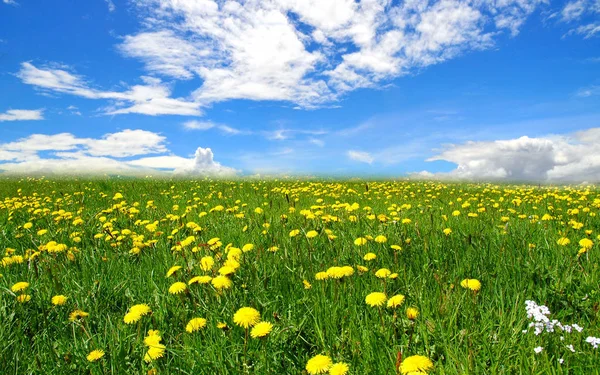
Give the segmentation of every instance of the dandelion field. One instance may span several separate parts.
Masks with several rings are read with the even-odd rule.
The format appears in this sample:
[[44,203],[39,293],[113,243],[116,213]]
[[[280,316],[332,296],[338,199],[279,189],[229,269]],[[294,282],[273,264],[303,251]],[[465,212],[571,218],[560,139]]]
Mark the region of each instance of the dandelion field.
[[599,284],[600,194],[595,188],[398,181],[241,180],[237,181],[112,179],[83,180],[7,179],[0,182],[0,241],[3,257],[0,269],[0,374],[531,374],[600,374]]

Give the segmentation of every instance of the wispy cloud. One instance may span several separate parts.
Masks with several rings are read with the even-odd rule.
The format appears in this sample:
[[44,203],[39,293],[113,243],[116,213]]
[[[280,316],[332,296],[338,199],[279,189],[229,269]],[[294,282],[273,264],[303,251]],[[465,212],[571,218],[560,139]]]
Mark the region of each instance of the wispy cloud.
[[93,88],[82,78],[62,68],[55,68],[51,67],[39,68],[28,62],[21,63],[21,69],[16,75],[25,83],[31,85],[41,90],[62,93],[90,99],[99,99],[110,100],[114,103],[105,108],[105,113],[112,115],[132,113],[151,115],[162,115],[166,114],[177,115],[201,115],[200,104],[180,98],[171,98],[171,89],[157,78],[149,77],[141,77],[144,85],[134,85],[124,91],[106,91]]
[[347,152],[347,156],[352,160],[365,163],[371,164],[375,161],[373,157],[370,153],[362,151],[350,150],[348,151]]

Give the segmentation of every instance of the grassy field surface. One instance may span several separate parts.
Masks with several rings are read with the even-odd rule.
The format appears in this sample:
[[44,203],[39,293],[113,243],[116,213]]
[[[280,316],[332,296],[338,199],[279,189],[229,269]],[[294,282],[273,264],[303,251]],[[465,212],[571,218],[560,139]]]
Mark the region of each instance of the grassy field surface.
[[0,181],[0,250],[4,253],[0,270],[0,374],[477,374],[600,374],[599,282],[600,194],[595,188],[395,181],[242,180],[238,181],[114,179],[88,180],[7,179]]

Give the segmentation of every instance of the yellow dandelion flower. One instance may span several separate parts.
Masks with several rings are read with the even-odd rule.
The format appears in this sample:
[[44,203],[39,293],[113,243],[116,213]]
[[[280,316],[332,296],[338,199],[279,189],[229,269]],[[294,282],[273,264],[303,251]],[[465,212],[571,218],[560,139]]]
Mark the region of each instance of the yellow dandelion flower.
[[375,276],[378,278],[382,279],[386,278],[391,275],[391,271],[389,269],[383,268],[376,271]]
[[443,231],[443,233],[447,236],[451,234],[452,233],[452,229],[450,228],[445,228]]
[[77,309],[70,313],[69,318],[70,321],[75,321],[86,317],[90,315],[86,312],[82,310]]
[[87,359],[89,362],[93,362],[97,361],[102,358],[105,354],[105,352],[101,350],[93,350],[87,355]]
[[362,273],[368,272],[370,270],[366,267],[361,265],[358,265],[357,268],[358,271]]
[[363,237],[359,237],[354,240],[354,244],[358,246],[362,246],[368,243],[367,239]]
[[252,328],[251,333],[251,337],[254,338],[261,338],[266,336],[272,331],[273,327],[273,325],[269,322],[259,322]]
[[19,303],[25,303],[31,300],[31,296],[27,294],[22,294],[18,296],[16,298]]
[[307,231],[306,236],[307,238],[311,239],[317,236],[318,236],[318,232],[314,230],[312,230],[308,232]]
[[185,328],[188,333],[192,333],[197,331],[205,327],[207,322],[207,320],[203,318],[193,318],[187,323],[186,328]]
[[378,292],[373,292],[366,296],[365,301],[369,306],[373,307],[377,307],[381,306],[386,302],[387,298],[385,294],[386,293]]
[[182,267],[177,265],[172,267],[171,267],[166,274],[166,277],[169,277],[173,275],[174,273],[182,268]]
[[247,244],[246,244],[242,247],[242,251],[245,253],[246,252],[252,251],[254,249],[254,245],[249,243]]
[[363,259],[366,261],[370,261],[376,259],[376,254],[372,253],[368,253],[364,255]]
[[235,269],[233,267],[229,266],[222,266],[218,271],[219,274],[223,276],[226,276],[235,273]]
[[211,285],[212,283],[213,287],[219,290],[224,289],[228,289],[232,286],[232,282],[227,276],[223,276],[221,275],[216,277],[211,280]]
[[325,280],[329,278],[329,276],[327,272],[319,272],[315,275],[315,279],[318,280]]
[[569,239],[565,237],[562,237],[557,240],[557,244],[561,246],[565,246],[571,243]]
[[23,291],[29,287],[31,285],[27,282],[17,282],[11,287],[11,291],[16,293],[19,292]]
[[206,284],[211,282],[212,278],[211,276],[205,275],[203,276],[196,276],[191,279],[188,281],[188,285],[191,285],[196,283],[201,284]]
[[387,302],[387,307],[390,308],[394,308],[398,307],[402,305],[405,299],[405,296],[400,294],[399,294],[391,297],[390,298]]
[[157,344],[150,347],[149,348],[144,357],[144,362],[149,363],[155,360],[164,356],[164,354],[166,347],[161,344]]
[[414,355],[408,357],[404,359],[400,365],[399,369],[402,375],[407,375],[413,373],[425,373],[433,368],[433,364],[431,360],[424,356],[418,355]]
[[418,317],[419,313],[418,309],[414,307],[408,307],[406,311],[406,315],[409,320],[414,320]]
[[332,365],[329,370],[329,375],[345,375],[348,373],[349,369],[349,365],[345,363],[341,362]]
[[328,372],[332,365],[332,361],[330,357],[323,355],[319,354],[311,358],[307,363],[305,368],[310,375],[324,374],[324,373]]
[[209,256],[204,256],[206,257],[201,258],[200,262],[200,266],[203,271],[210,271],[215,263],[213,257]]
[[168,291],[169,291],[170,294],[179,294],[185,291],[187,288],[186,284],[183,282],[175,282],[170,286]]
[[579,245],[583,248],[587,249],[591,249],[592,248],[594,244],[593,241],[587,238],[584,238],[579,241]]
[[233,319],[236,324],[241,327],[246,328],[246,329],[255,325],[260,321],[260,312],[253,308],[249,307],[242,307],[235,313]]
[[463,288],[472,290],[473,291],[479,291],[481,287],[481,284],[479,280],[475,279],[463,279],[460,284]]
[[296,237],[300,232],[300,230],[296,229],[293,230],[289,232],[289,237]]
[[382,235],[379,235],[375,237],[374,241],[378,243],[383,243],[387,242],[387,238],[386,237]]
[[303,280],[304,289],[311,289],[312,286],[311,283],[306,280]]
[[51,300],[51,303],[56,306],[61,306],[65,304],[68,298],[69,297],[67,297],[63,295],[55,295],[57,296],[53,296]]

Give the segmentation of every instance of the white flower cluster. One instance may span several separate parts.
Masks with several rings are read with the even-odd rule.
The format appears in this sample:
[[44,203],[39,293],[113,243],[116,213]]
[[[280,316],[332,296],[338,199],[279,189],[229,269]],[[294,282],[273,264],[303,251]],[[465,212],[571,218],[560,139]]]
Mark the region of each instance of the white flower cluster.
[[[557,328],[567,333],[571,333],[574,330],[578,332],[583,331],[583,327],[576,324],[566,325],[555,319],[551,320],[548,317],[551,313],[547,306],[543,305],[539,305],[535,302],[530,300],[525,301],[527,316],[530,319],[535,320],[529,324],[529,328],[534,328],[535,335],[539,335],[545,331],[551,333]],[[523,333],[529,332],[528,330],[524,330]]]
[[588,336],[585,341],[593,346],[594,349],[597,349],[600,345],[600,338],[594,337],[592,336]]
[[[547,306],[543,305],[539,305],[535,302],[528,299],[525,303],[527,315],[528,319],[534,320],[529,324],[528,329],[523,330],[522,333],[527,333],[531,327],[532,328],[536,337],[544,332],[551,333],[555,332],[557,329],[566,333],[572,333],[573,331],[582,332],[584,328],[576,324],[570,324],[572,325],[563,324],[559,321],[548,317],[551,313]],[[585,341],[591,345],[596,350],[600,345],[600,338],[588,336]],[[533,349],[537,355],[543,351],[543,347],[539,346]],[[573,352],[575,352],[573,345],[566,345],[566,348]],[[564,341],[564,336],[560,336],[560,340]],[[562,358],[558,362],[563,363]]]

